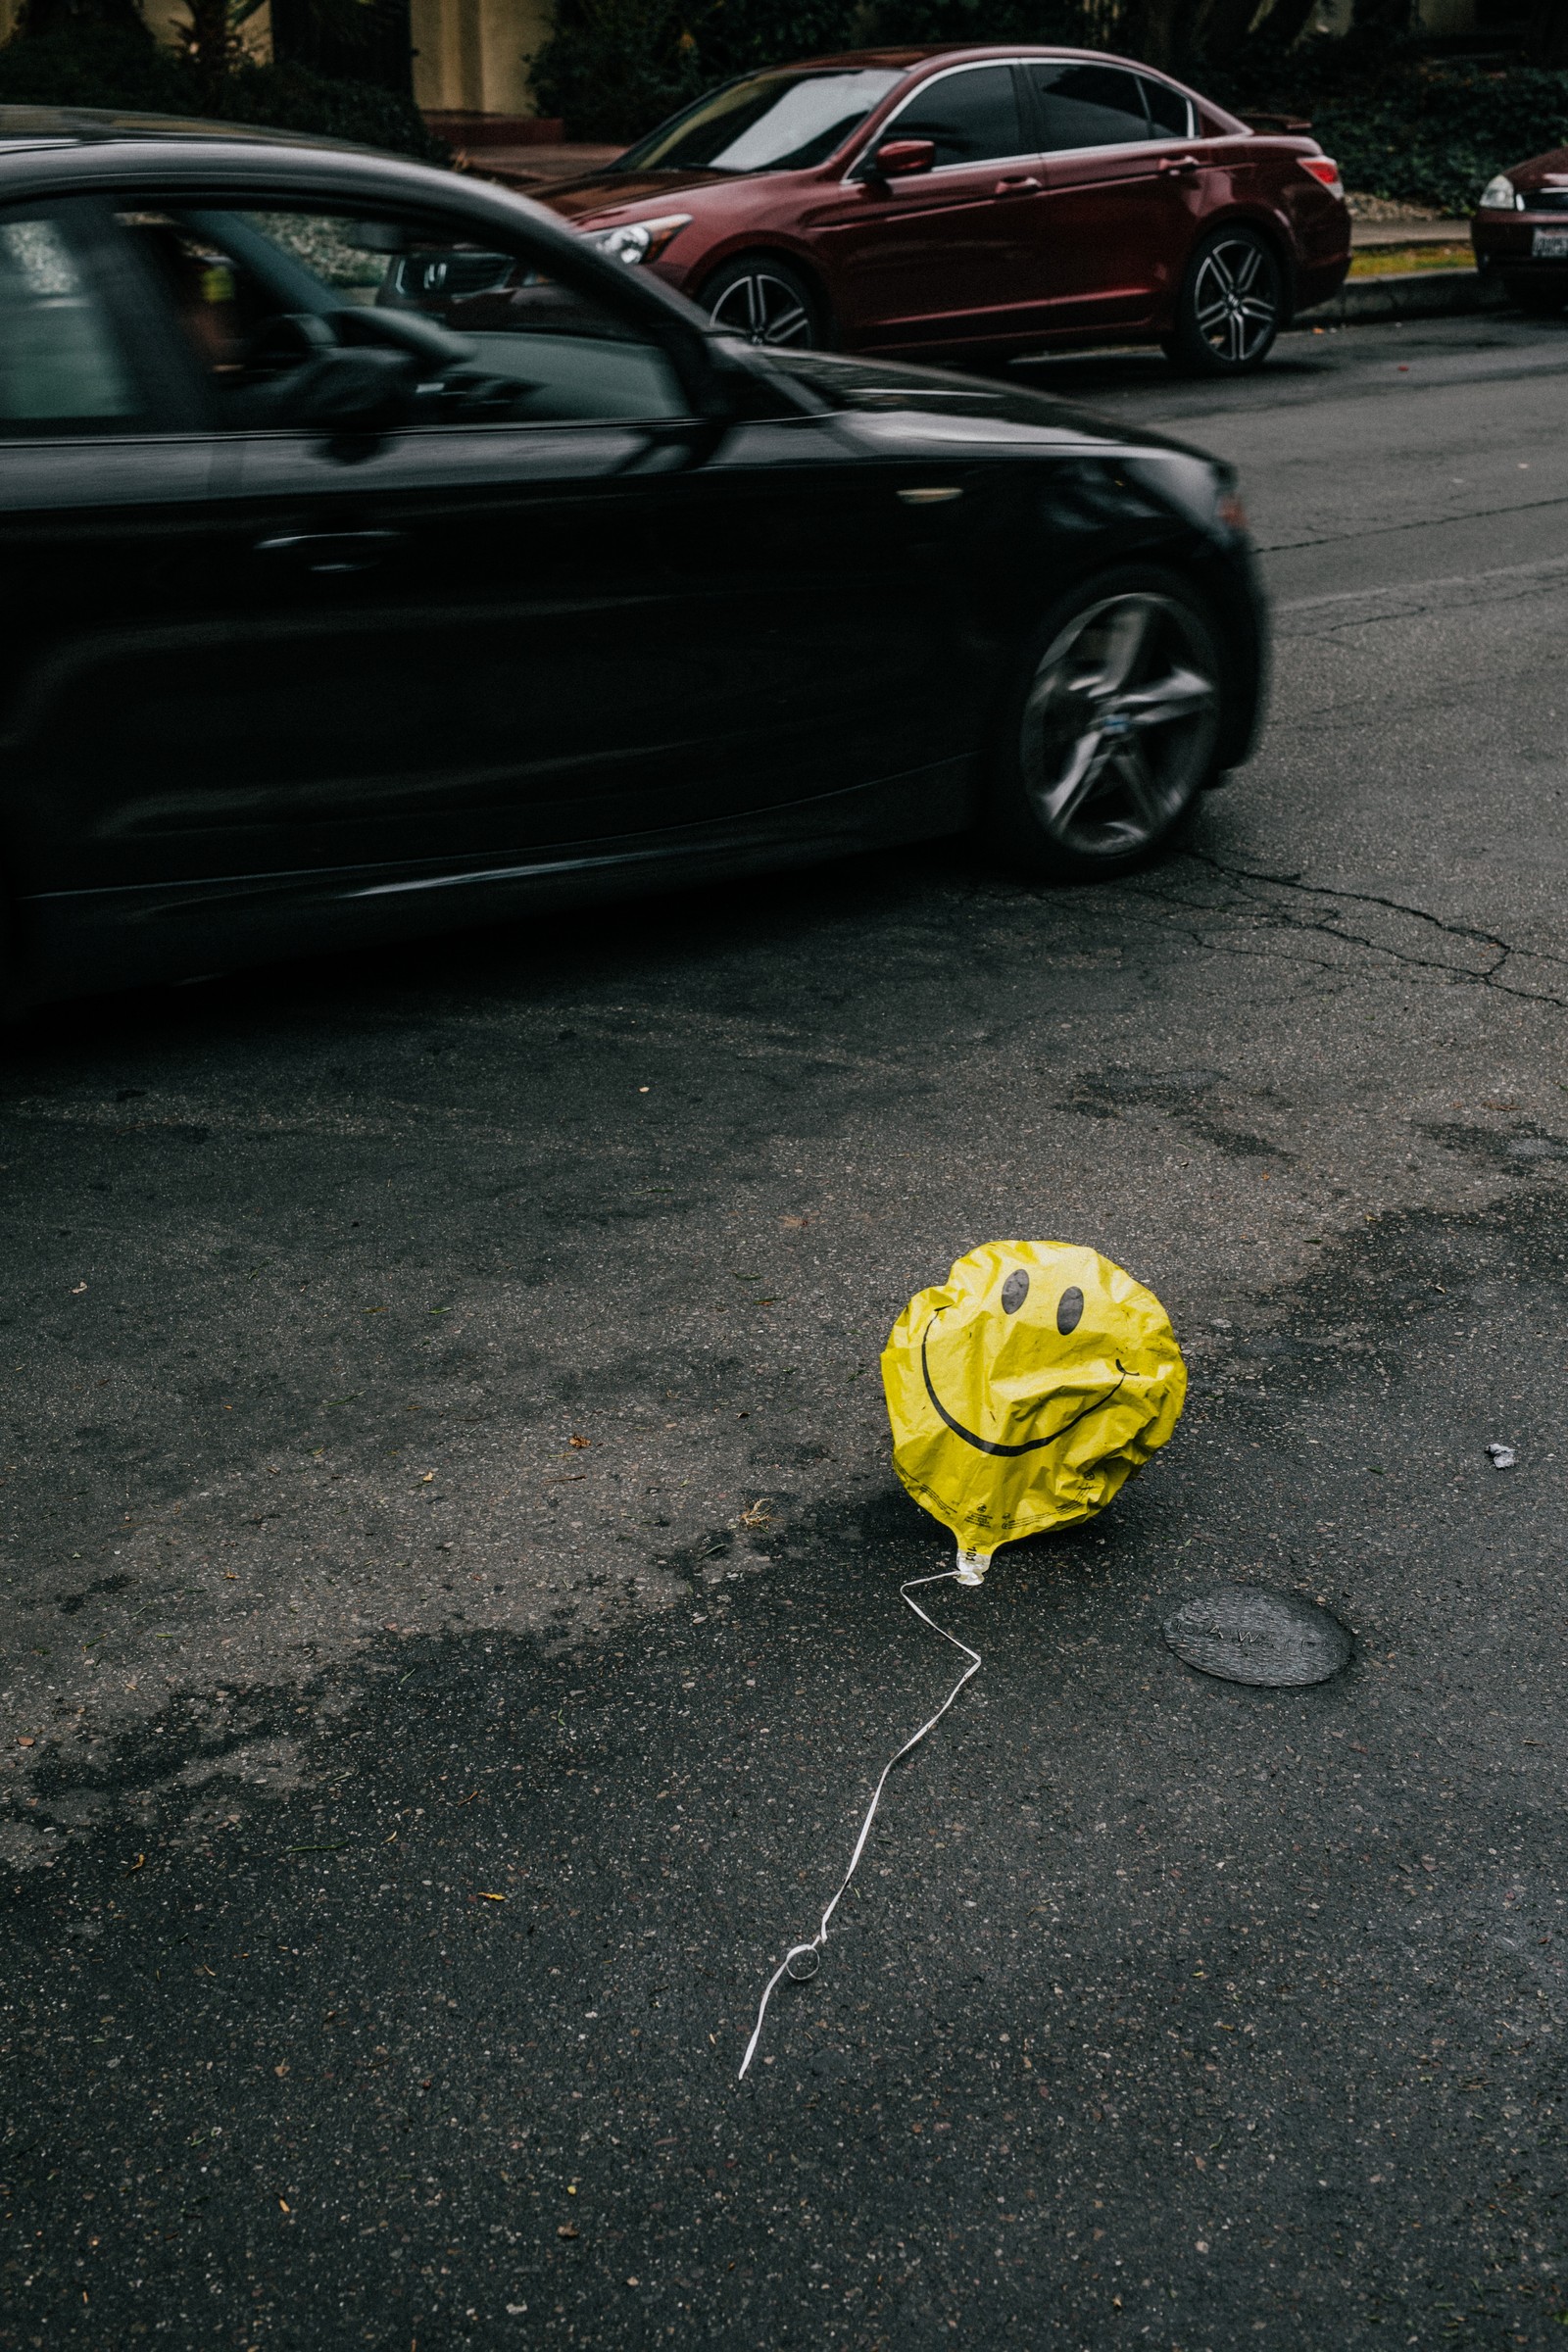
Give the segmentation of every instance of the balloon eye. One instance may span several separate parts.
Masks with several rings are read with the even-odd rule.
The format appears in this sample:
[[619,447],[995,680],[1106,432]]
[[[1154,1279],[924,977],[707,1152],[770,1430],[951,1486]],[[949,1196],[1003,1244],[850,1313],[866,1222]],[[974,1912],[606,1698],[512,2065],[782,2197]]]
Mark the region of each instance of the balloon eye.
[[1012,1314],[1021,1307],[1030,1288],[1030,1278],[1026,1269],[1018,1268],[1008,1275],[1002,1286],[1001,1300],[1005,1313]]
[[1063,1292],[1055,1313],[1058,1332],[1064,1336],[1069,1335],[1078,1325],[1083,1315],[1085,1302],[1083,1291],[1074,1285]]

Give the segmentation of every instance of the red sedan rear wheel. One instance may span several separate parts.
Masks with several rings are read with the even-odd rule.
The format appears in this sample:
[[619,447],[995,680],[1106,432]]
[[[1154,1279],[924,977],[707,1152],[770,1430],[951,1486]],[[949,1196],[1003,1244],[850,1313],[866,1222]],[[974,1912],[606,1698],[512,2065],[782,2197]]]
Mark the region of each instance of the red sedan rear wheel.
[[1200,373],[1229,375],[1250,372],[1261,366],[1273,344],[1284,316],[1285,298],[1280,267],[1270,244],[1259,231],[1240,223],[1218,230],[1200,245],[1192,257],[1179,297],[1174,333],[1163,342],[1168,356],[1179,366]]

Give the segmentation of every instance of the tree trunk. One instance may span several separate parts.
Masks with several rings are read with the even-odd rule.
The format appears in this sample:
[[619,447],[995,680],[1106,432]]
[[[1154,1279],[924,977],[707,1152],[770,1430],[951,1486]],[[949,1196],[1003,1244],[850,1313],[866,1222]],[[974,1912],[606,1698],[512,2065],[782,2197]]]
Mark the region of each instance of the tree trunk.
[[1259,35],[1282,49],[1290,48],[1303,32],[1316,5],[1316,0],[1277,0],[1258,29]]
[[181,29],[182,45],[195,70],[199,101],[209,112],[220,113],[231,60],[227,0],[185,0],[188,22]]
[[1204,56],[1227,64],[1246,40],[1259,0],[1209,0],[1199,23],[1197,37]]
[[1351,32],[1386,39],[1402,38],[1412,30],[1413,0],[1353,0]]
[[1154,67],[1176,71],[1193,50],[1198,0],[1131,0],[1115,42],[1118,48]]
[[1538,67],[1552,68],[1568,67],[1568,0],[1536,0],[1527,36],[1527,46],[1530,62]]
[[412,97],[412,45],[409,0],[271,0],[272,52],[276,62],[300,65],[330,76],[361,80]]

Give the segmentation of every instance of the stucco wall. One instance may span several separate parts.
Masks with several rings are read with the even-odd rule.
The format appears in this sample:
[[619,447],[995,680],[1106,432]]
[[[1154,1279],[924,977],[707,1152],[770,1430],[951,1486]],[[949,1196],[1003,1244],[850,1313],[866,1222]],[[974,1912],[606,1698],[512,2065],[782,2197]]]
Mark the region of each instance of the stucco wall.
[[523,115],[537,113],[527,82],[527,57],[545,41],[551,22],[551,0],[411,0],[416,99],[420,106],[439,110]]

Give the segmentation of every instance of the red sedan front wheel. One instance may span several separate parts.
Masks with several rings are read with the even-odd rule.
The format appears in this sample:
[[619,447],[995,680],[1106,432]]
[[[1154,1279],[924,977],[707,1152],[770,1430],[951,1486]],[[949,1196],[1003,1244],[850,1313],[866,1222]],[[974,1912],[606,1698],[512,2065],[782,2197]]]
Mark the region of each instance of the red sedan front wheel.
[[766,254],[737,257],[717,271],[703,289],[700,299],[716,328],[762,346],[804,349],[819,345],[822,340],[817,303],[810,289],[788,265]]

